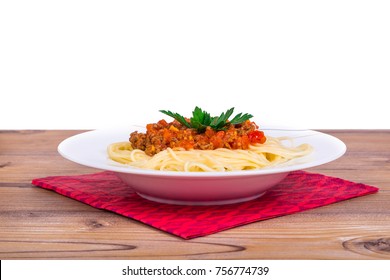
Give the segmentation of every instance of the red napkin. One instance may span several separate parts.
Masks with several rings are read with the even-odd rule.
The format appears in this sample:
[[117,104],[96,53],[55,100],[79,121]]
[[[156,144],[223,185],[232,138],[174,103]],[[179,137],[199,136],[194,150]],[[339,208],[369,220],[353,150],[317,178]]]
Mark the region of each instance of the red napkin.
[[113,172],[106,171],[97,173],[74,176],[56,176],[34,179],[31,184],[50,190],[100,209],[105,209],[136,220],[172,234],[188,239],[203,236],[257,221],[278,217],[326,205],[344,200],[377,192],[378,188],[337,178],[327,176],[319,174],[300,171],[291,172],[284,180],[261,197],[254,200],[231,205],[213,206],[183,206],[164,204],[149,201],[140,197],[119,179]]

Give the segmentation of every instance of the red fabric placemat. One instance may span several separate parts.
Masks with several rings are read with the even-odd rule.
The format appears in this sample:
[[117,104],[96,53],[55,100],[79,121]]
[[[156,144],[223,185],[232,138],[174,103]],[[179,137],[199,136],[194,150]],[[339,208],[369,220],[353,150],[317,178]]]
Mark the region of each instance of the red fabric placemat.
[[184,206],[163,204],[149,201],[137,195],[112,172],[105,171],[97,173],[74,176],[55,176],[33,179],[32,184],[50,190],[100,209],[105,209],[136,220],[172,234],[188,239],[203,236],[253,222],[277,217],[302,211],[326,205],[344,200],[377,192],[378,188],[372,186],[314,173],[302,171],[291,172],[284,180],[261,197],[254,200],[236,204],[217,206]]

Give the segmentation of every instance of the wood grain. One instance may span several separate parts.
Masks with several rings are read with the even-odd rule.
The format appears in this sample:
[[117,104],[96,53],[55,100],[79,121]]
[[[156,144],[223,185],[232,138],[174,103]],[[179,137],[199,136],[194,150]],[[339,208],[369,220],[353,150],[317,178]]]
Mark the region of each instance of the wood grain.
[[57,152],[57,146],[64,139],[81,131],[0,131],[0,259],[390,259],[390,130],[340,130],[324,131],[341,139],[347,144],[348,150],[345,156],[336,161],[309,170],[379,187],[380,191],[376,194],[357,198],[296,214],[268,220],[239,227],[211,235],[186,241],[133,220],[105,211],[99,210],[55,193],[32,186],[30,182],[33,178],[57,175],[69,175],[89,173],[99,171],[64,160]]

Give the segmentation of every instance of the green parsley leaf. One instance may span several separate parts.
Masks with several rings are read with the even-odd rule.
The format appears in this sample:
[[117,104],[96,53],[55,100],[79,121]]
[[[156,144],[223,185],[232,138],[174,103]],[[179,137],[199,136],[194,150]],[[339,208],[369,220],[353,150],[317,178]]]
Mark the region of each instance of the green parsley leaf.
[[200,133],[204,132],[208,126],[217,131],[222,130],[226,130],[229,125],[232,124],[234,125],[242,123],[247,120],[253,117],[251,114],[246,114],[240,113],[235,116],[230,122],[229,119],[233,113],[234,107],[229,109],[225,112],[224,112],[219,116],[212,117],[209,113],[196,106],[192,113],[192,117],[190,119],[190,123],[182,116],[180,114],[171,112],[172,111],[161,110],[159,111],[175,119],[185,126],[191,128],[196,129]]
[[240,113],[236,115],[230,122],[232,124],[239,124],[253,117],[253,115],[249,114],[245,113],[247,114],[242,115],[242,113]]
[[225,126],[229,125],[228,124],[227,122],[229,117],[231,116],[234,110],[234,107],[226,111],[226,113],[222,113],[219,117],[214,117],[212,122],[210,126],[216,130],[223,130]]
[[191,125],[186,121],[184,117],[177,113],[174,113],[170,111],[160,110],[160,112],[161,112],[169,116],[170,116],[178,121],[183,125],[189,128],[191,128]]

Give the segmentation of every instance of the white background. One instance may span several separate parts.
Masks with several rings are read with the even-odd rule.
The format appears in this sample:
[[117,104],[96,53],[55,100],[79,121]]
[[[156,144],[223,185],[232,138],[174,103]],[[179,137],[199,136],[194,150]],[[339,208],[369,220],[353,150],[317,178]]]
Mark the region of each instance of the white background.
[[258,124],[277,124],[310,128],[389,128],[390,115],[387,96],[390,92],[390,2],[374,0],[360,1],[331,0],[321,1],[226,1],[201,0],[193,1],[133,1],[37,0],[33,1],[3,0],[0,4],[0,129],[89,129],[152,122],[165,117],[157,110],[164,109],[173,110],[188,116],[196,104],[216,115],[234,105],[237,112],[253,113]]

